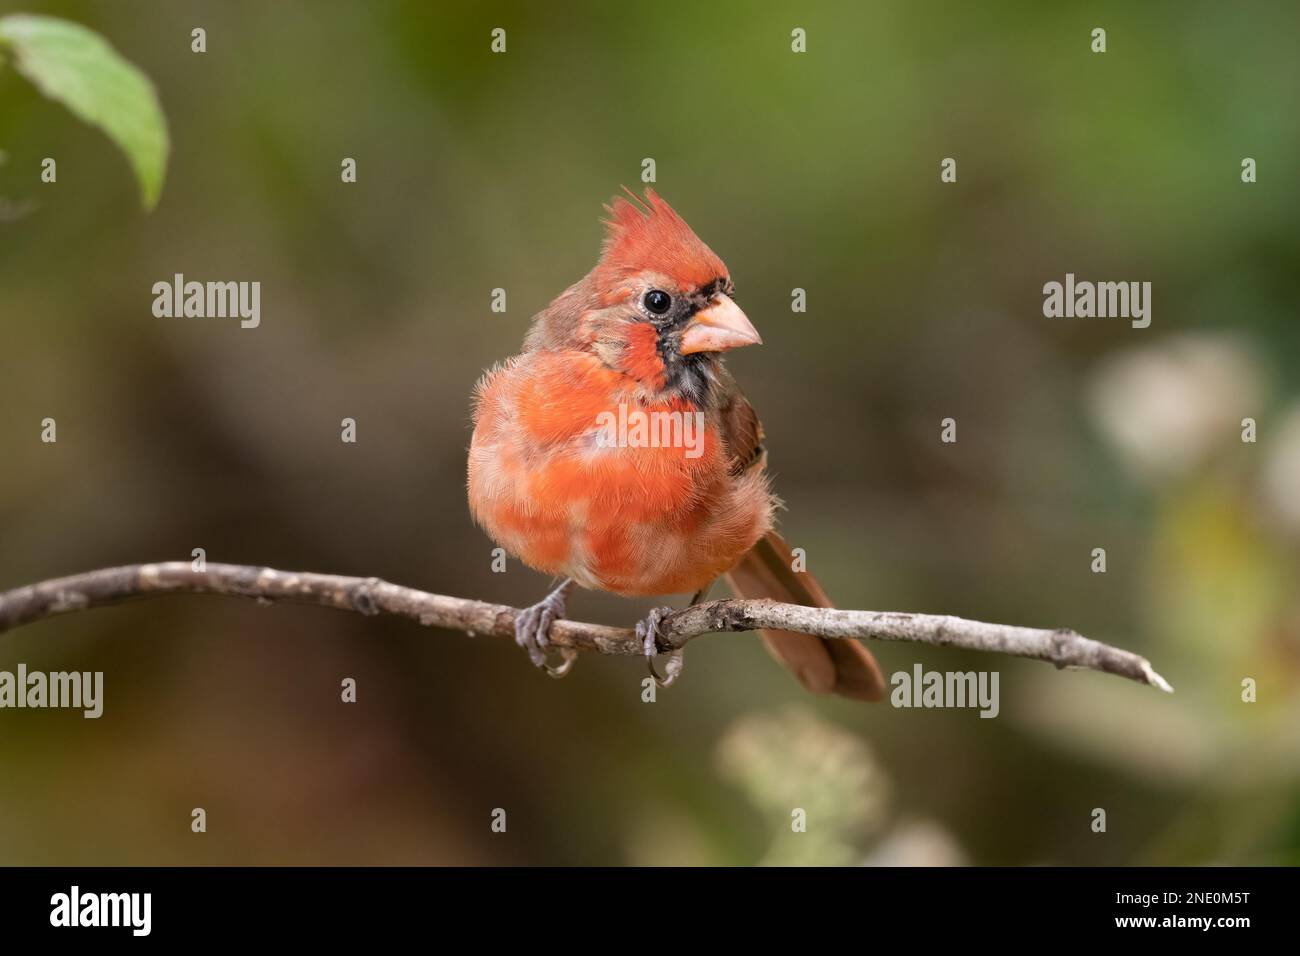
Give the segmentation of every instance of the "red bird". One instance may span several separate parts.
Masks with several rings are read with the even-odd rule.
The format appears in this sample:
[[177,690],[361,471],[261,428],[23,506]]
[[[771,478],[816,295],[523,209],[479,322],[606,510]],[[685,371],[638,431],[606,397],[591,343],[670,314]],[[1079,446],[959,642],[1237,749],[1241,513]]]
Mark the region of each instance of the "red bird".
[[[773,529],[775,500],[764,472],[766,456],[759,419],[723,364],[722,352],[762,341],[735,301],[728,269],[664,200],[648,189],[645,200],[617,198],[608,206],[607,235],[598,265],[536,316],[521,354],[487,372],[476,387],[475,427],[468,460],[468,495],[473,516],[495,541],[533,569],[565,578],[549,596],[518,616],[515,637],[536,665],[562,676],[572,659],[556,670],[546,664],[549,625],[565,613],[565,600],[574,584],[632,597],[695,592],[695,604],[723,574],[740,597],[764,597],[816,607],[833,606],[810,574],[792,571],[790,549]],[[764,632],[766,646],[810,691],[878,701],[885,685],[873,656],[856,641],[831,640],[789,632]],[[671,608],[656,609],[636,628],[652,660],[659,621]]]

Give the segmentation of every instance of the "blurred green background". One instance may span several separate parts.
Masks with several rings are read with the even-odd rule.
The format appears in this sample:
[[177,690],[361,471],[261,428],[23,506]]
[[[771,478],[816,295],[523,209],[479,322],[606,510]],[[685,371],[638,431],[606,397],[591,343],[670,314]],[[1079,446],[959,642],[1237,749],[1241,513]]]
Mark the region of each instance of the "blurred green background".
[[[1110,676],[921,646],[875,645],[884,669],[999,669],[1002,712],[900,710],[806,697],[749,635],[693,643],[682,682],[643,704],[640,661],[586,656],[562,684],[544,678],[512,644],[313,608],[180,596],[48,620],[0,637],[0,668],[104,670],[106,714],[96,722],[69,711],[0,711],[0,864],[368,863],[1300,863],[1300,188],[1300,12],[1291,4],[593,3],[280,2],[27,2],[0,8],[63,16],[90,25],[154,79],[170,124],[173,152],[159,209],[144,216],[127,163],[107,140],[0,67],[0,197],[35,208],[0,224],[0,589],[100,566],[207,554],[209,560],[382,577],[430,590],[522,605],[539,599],[548,581],[518,565],[490,573],[491,542],[470,523],[463,489],[471,388],[484,366],[517,351],[531,315],[595,262],[602,204],[654,157],[660,191],[725,260],[765,344],[729,361],[765,421],[785,532],[842,607],[931,611],[1026,625],[1067,626],[1145,654],[1178,690],[1173,697]],[[1153,282],[1153,324],[1043,318],[1041,286],[1069,272],[1085,279]],[[262,323],[153,317],[151,285],[180,271],[189,278],[262,282]],[[629,624],[650,605],[580,592],[569,606],[582,619]],[[58,184],[38,182],[42,157],[58,158]],[[958,443],[940,444],[939,421],[958,418]],[[340,160],[357,158],[359,183],[340,183]],[[939,182],[941,158],[958,159],[958,183]],[[190,808],[207,809],[208,833],[190,833]],[[507,54],[488,51],[492,27],[507,29]],[[791,807],[808,811],[808,833],[790,833]],[[508,289],[508,313],[488,310],[493,287]],[[339,442],[341,418],[358,421],[358,443]],[[1108,30],[1108,53],[1089,52],[1094,26]],[[58,420],[58,444],[40,443],[44,417]],[[1240,441],[1241,418],[1258,420],[1258,443]],[[1258,183],[1240,182],[1242,157],[1258,161]],[[360,684],[355,706],[338,700],[346,676]],[[1107,548],[1108,573],[1089,571],[1094,547]],[[790,312],[793,287],[807,289],[808,313]],[[807,30],[808,53],[790,52],[792,28]],[[206,28],[208,53],[190,52],[193,27]],[[1244,677],[1258,681],[1258,703],[1240,701]],[[508,833],[489,830],[496,807],[508,810]],[[1091,832],[1094,807],[1107,809],[1107,833]]]

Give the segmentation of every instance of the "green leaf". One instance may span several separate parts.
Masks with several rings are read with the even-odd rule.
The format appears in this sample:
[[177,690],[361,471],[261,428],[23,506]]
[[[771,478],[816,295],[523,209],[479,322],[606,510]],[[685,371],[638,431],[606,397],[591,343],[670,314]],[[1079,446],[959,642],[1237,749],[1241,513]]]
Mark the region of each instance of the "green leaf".
[[0,18],[0,49],[10,50],[15,68],[48,97],[64,104],[79,118],[102,129],[127,156],[139,184],[145,209],[152,209],[158,201],[163,182],[169,146],[166,122],[153,85],[144,73],[120,56],[101,36],[78,24],[54,18],[28,15],[13,15]]

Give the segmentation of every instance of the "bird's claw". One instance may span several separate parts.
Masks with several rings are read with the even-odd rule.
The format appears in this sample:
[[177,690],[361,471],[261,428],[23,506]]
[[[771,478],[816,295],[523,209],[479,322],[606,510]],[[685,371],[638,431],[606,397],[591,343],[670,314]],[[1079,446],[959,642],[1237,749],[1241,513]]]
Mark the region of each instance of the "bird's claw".
[[670,607],[653,608],[644,620],[636,624],[635,631],[636,636],[642,643],[649,671],[658,686],[667,688],[680,676],[684,662],[682,648],[675,649],[670,652],[663,677],[655,670],[654,658],[659,652],[657,642],[659,627],[664,618],[675,611]]
[[547,661],[547,652],[550,647],[549,631],[553,622],[563,618],[566,612],[566,597],[573,585],[571,581],[566,581],[539,602],[520,611],[515,619],[515,633],[516,643],[527,651],[531,662],[537,667],[545,670],[549,676],[560,679],[569,673],[577,656],[577,652],[570,648],[557,648],[564,661],[556,667]]

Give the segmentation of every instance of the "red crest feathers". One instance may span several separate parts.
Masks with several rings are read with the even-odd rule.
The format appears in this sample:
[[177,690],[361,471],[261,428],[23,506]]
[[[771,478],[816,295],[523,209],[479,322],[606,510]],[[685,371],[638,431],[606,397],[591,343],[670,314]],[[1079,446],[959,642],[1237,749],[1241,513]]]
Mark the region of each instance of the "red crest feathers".
[[604,220],[607,232],[598,273],[610,285],[642,270],[651,270],[666,275],[686,289],[704,286],[716,279],[728,276],[725,265],[693,231],[687,223],[652,189],[647,188],[644,202],[624,186],[630,200],[618,196],[605,207],[610,218]]

